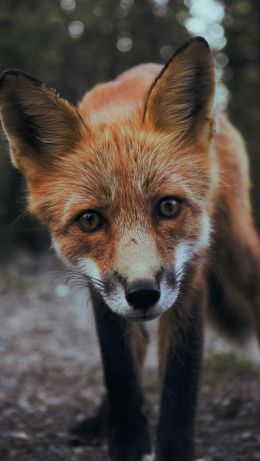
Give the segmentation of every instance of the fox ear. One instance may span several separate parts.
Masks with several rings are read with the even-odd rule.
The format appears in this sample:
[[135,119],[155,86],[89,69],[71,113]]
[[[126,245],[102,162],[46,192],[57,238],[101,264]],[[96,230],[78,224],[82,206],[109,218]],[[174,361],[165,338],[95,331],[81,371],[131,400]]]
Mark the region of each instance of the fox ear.
[[154,82],[148,94],[145,107],[144,120],[149,122],[159,129],[176,135],[178,139],[182,139],[190,140],[195,137],[202,136],[209,138],[212,130],[212,120],[213,104],[215,85],[215,68],[213,59],[207,42],[202,37],[197,37],[188,42],[176,52]]
[[84,124],[76,109],[65,100],[59,97],[52,91],[39,81],[34,79],[20,71],[14,70],[8,70],[2,74],[0,81],[0,112],[4,129],[10,144],[12,160],[15,166],[23,171],[28,164],[44,168],[57,161],[60,157],[73,149],[79,140]]

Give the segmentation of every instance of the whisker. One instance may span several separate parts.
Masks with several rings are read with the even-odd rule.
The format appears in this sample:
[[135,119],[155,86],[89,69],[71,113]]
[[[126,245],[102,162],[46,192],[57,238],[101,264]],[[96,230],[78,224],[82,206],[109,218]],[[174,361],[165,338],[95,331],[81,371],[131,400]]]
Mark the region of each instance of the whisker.
[[74,270],[62,270],[64,271],[59,271],[55,273],[52,279],[51,284],[55,284],[59,283],[63,284],[72,288],[75,287],[85,288],[86,287],[91,283],[98,287],[100,291],[104,291],[104,282],[101,281],[96,278],[86,275]]

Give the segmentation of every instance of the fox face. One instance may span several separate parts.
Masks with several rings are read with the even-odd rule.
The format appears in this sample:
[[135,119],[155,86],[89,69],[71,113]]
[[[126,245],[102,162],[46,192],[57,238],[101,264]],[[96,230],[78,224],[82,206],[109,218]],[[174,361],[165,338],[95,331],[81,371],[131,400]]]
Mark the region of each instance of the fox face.
[[[123,127],[117,135],[108,130],[93,140],[93,149],[90,155],[85,150],[81,162],[64,168],[69,172],[66,178],[57,179],[56,186],[61,190],[68,190],[67,196],[63,196],[57,227],[52,233],[56,248],[76,269],[87,276],[89,281],[102,295],[111,309],[120,314],[138,319],[151,318],[158,315],[173,304],[177,298],[185,271],[186,266],[202,254],[208,245],[210,226],[207,210],[208,188],[208,167],[198,155],[192,163],[188,152],[175,150],[166,135],[164,141],[156,135],[151,135],[141,132],[133,137],[133,133]],[[93,166],[93,156],[99,159]],[[74,190],[78,192],[70,193],[76,180]],[[53,191],[54,183],[47,188]],[[198,178],[194,183],[193,174]]]
[[105,86],[89,93],[88,101],[98,96],[106,102],[88,112],[88,103],[81,112],[39,82],[18,71],[7,71],[1,78],[0,102],[2,121],[10,143],[13,162],[25,175],[28,185],[29,210],[47,225],[56,251],[70,267],[86,277],[86,281],[105,301],[114,312],[134,320],[148,320],[156,317],[169,308],[181,297],[186,278],[200,259],[205,257],[209,244],[211,228],[210,205],[214,189],[213,169],[214,155],[210,148],[212,133],[212,103],[214,91],[214,65],[206,42],[202,39],[195,39],[178,51],[156,78],[143,70],[135,74],[138,96],[134,89],[129,92],[129,85],[133,84],[132,70],[118,81],[118,97]]

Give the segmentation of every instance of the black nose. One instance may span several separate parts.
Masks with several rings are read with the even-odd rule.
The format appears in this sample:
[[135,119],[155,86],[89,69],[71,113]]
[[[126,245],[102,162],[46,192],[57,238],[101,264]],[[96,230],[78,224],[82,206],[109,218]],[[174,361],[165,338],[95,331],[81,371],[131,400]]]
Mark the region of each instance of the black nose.
[[143,283],[137,283],[129,287],[126,293],[126,299],[131,306],[135,309],[139,309],[146,310],[153,305],[159,300],[160,296],[160,291],[158,287],[153,283],[146,282],[148,283],[141,282]]

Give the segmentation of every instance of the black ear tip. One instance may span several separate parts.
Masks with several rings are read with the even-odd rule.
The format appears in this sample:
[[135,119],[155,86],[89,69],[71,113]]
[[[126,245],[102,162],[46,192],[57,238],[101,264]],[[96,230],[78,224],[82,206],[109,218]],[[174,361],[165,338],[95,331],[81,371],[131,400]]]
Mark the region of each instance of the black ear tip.
[[195,38],[191,39],[191,42],[200,43],[200,44],[205,46],[206,48],[210,49],[210,47],[207,41],[204,37],[200,36],[196,36],[198,37],[193,37]]
[[198,36],[193,38],[192,38],[185,43],[183,47],[184,49],[195,48],[207,51],[211,54],[211,50],[209,45],[207,41],[204,37]]
[[188,52],[192,51],[195,53],[203,52],[203,50],[207,51],[207,53],[211,55],[211,51],[208,43],[205,38],[201,37],[202,36],[198,36],[188,40],[179,48],[177,50],[170,59],[169,63],[176,57],[184,52]]
[[3,72],[0,77],[0,88],[1,88],[8,78],[10,76],[21,77],[29,80],[39,85],[42,85],[42,82],[19,69],[11,68],[12,69],[8,69]]
[[204,37],[198,36],[191,39],[187,42],[184,45],[184,50],[188,50],[186,51],[192,56],[197,57],[197,59],[209,59],[214,65],[214,61],[212,52],[210,47],[207,41]]

